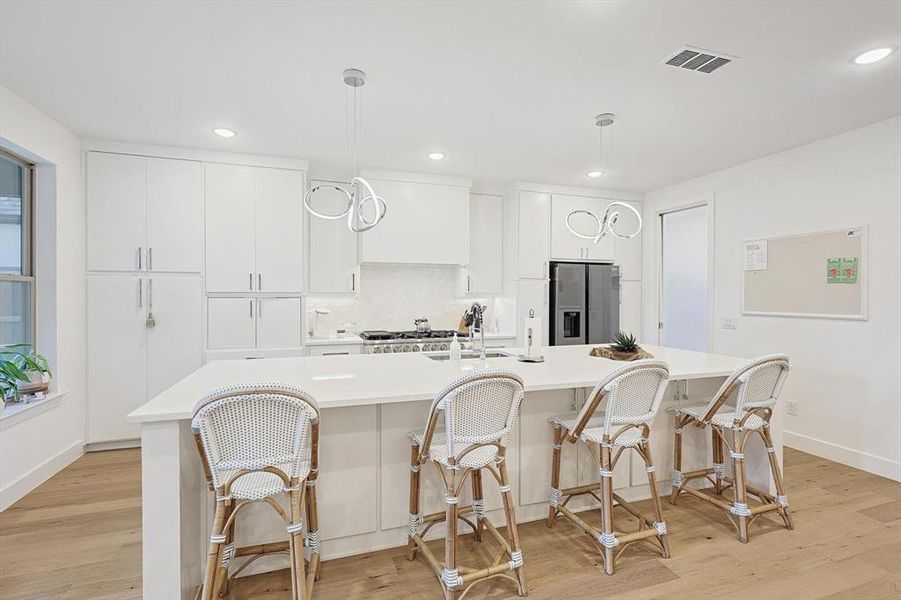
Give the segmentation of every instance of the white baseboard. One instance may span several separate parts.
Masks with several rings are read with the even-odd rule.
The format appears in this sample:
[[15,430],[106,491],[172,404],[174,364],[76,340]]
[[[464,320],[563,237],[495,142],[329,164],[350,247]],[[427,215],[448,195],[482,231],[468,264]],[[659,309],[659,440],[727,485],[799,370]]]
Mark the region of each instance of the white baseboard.
[[112,450],[134,448],[140,448],[141,444],[140,438],[137,439],[121,440],[109,442],[95,442],[86,444],[84,447],[85,452],[90,452]]
[[6,509],[54,475],[80,457],[84,453],[82,441],[78,441],[33,469],[29,472],[0,490],[0,512]]
[[891,460],[804,435],[784,430],[784,445],[875,474],[884,477],[897,481],[901,481],[901,462]]

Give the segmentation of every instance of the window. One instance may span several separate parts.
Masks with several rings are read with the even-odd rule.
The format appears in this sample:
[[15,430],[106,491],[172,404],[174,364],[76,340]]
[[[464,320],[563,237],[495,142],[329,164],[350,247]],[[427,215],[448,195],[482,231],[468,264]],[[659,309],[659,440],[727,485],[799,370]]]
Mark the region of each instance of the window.
[[35,285],[32,267],[32,177],[33,169],[32,165],[10,154],[0,151],[0,344],[33,343],[35,328],[34,308]]

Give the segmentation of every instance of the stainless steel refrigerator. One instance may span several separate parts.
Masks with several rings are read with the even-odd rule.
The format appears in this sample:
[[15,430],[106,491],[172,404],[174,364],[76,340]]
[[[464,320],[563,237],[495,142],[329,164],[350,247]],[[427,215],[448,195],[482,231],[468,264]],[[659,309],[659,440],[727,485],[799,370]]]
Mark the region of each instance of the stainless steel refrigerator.
[[617,265],[585,263],[552,262],[550,268],[551,283],[550,288],[550,345],[571,345],[607,343],[620,328],[620,271]]

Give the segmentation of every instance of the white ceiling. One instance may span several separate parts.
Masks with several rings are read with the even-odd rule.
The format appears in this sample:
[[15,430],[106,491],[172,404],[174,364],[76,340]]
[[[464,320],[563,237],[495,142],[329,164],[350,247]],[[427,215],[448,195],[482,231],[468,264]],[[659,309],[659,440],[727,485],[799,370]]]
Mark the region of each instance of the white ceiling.
[[[882,62],[861,68],[849,59],[862,50],[901,42],[901,2],[826,1],[529,3],[487,2],[109,2],[4,0],[0,5],[0,73],[2,84],[85,137],[307,158],[314,172],[337,174],[350,171],[345,132],[345,89],[340,76],[346,66],[366,70],[364,142],[360,162],[363,167],[467,175],[487,184],[520,180],[645,191],[901,114],[901,63],[897,52]],[[662,60],[685,44],[739,56],[740,60],[708,75],[661,65]],[[597,133],[592,117],[602,111],[619,116],[609,135],[607,175],[596,181],[584,177],[597,161]],[[227,141],[210,134],[216,126],[232,127],[239,135]],[[428,151],[443,150],[449,157],[438,164],[425,158]]]

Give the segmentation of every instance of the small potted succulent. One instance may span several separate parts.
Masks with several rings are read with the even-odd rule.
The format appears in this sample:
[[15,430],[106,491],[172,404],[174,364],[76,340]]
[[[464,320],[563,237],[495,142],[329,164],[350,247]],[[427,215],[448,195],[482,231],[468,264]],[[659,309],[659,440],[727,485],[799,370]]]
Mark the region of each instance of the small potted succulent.
[[645,351],[638,345],[637,340],[633,334],[622,331],[620,331],[612,337],[612,343],[605,347],[604,346],[593,348],[591,352],[591,356],[598,356],[620,361],[631,361],[648,358],[652,358],[652,355]]
[[34,394],[47,391],[52,374],[46,357],[32,351],[30,344],[13,344],[9,345],[0,345],[0,395],[4,404],[19,401],[23,395]]

